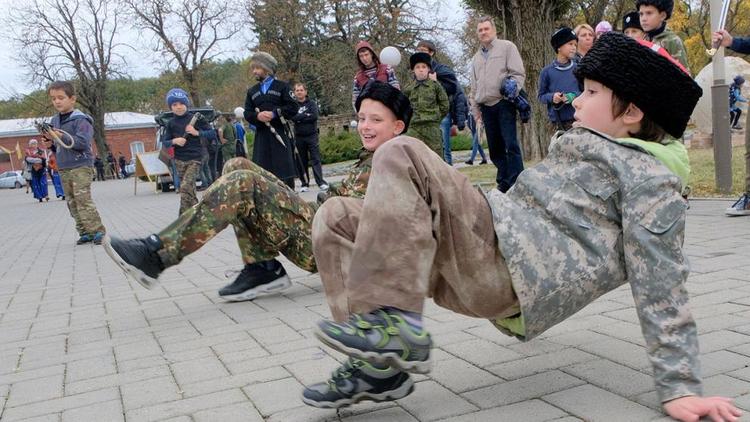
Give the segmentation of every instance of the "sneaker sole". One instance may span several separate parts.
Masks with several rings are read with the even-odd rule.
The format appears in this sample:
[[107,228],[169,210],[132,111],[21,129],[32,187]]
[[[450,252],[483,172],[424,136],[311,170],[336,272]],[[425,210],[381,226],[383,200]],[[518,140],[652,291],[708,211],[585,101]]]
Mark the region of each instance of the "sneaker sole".
[[407,396],[414,391],[414,383],[411,378],[407,378],[407,380],[400,386],[397,389],[377,394],[365,392],[359,393],[348,399],[341,399],[333,402],[319,401],[312,400],[302,396],[302,401],[309,406],[320,408],[338,408],[347,407],[363,401],[384,402],[397,400]]
[[725,212],[726,215],[731,216],[746,216],[750,215],[750,211],[739,211],[732,209],[727,209]]
[[292,283],[287,274],[271,282],[237,294],[231,295],[219,296],[223,299],[234,302],[254,300],[258,297],[275,293],[286,289],[292,286]]
[[406,372],[422,374],[426,374],[431,371],[432,363],[430,358],[424,361],[405,361],[398,354],[391,352],[381,353],[364,351],[344,345],[343,343],[326,335],[320,327],[316,326],[314,334],[320,341],[333,349],[353,357],[358,358],[376,364],[386,364]]
[[112,248],[109,236],[105,236],[103,243],[102,243],[106,252],[110,257],[125,273],[130,279],[135,281],[145,288],[151,290],[155,288],[158,284],[158,280],[145,274],[143,271],[129,264]]

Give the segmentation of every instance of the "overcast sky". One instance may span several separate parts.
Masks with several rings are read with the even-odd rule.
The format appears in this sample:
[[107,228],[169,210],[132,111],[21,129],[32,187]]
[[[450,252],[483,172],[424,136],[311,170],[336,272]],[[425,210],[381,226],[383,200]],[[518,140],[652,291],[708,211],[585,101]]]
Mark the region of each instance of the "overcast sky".
[[[0,39],[6,40],[6,48],[0,52],[0,99],[6,99],[16,94],[27,94],[36,88],[29,84],[22,65],[17,61],[16,52],[17,47],[11,43],[12,35],[9,26],[0,24]],[[149,39],[139,38],[138,32],[121,23],[121,32],[124,40],[134,46],[144,46],[136,51],[129,51],[127,55],[128,66],[127,74],[134,78],[156,76],[163,70],[162,66],[154,63],[154,54],[149,47]],[[459,28],[459,33],[465,16],[461,0],[443,0],[443,6],[441,11],[447,27]],[[231,49],[234,50],[222,58],[236,58],[245,57],[250,54],[246,47],[248,38],[253,38],[247,35],[238,37]],[[16,0],[0,0],[0,10],[8,11],[12,5],[18,4]]]

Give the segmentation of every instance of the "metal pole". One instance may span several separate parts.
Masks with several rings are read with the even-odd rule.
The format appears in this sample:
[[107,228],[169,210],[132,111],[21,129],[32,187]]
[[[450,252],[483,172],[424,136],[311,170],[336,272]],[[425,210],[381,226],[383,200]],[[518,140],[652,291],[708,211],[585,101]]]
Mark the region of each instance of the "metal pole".
[[[713,72],[713,83],[711,89],[712,119],[712,132],[715,167],[715,177],[717,189],[722,193],[726,194],[731,193],[732,185],[731,157],[732,153],[731,144],[731,132],[729,124],[728,86],[726,82],[726,73],[724,63],[724,48],[719,47],[712,60]],[[713,32],[718,31],[720,24],[720,17],[723,4],[722,0],[711,0],[711,27]]]

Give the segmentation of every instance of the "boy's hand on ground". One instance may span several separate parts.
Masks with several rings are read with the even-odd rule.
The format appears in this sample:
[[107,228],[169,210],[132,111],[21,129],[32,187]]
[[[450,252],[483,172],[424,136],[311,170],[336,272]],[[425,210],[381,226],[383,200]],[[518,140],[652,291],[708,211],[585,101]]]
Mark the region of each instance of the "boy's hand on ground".
[[733,422],[737,421],[742,412],[732,404],[732,400],[724,397],[710,397],[688,396],[672,400],[663,405],[664,409],[668,415],[677,420],[685,422],[698,422],[702,416],[708,416],[712,422]]

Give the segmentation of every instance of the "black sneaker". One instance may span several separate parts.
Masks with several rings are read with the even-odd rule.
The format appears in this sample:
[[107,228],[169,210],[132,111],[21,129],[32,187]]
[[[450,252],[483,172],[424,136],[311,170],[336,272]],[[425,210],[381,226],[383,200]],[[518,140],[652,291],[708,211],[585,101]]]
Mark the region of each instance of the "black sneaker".
[[162,243],[157,235],[153,234],[148,237],[143,239],[138,239],[124,240],[109,236],[105,236],[103,245],[108,255],[121,267],[128,277],[137,282],[147,289],[153,289],[158,283],[157,279],[159,275],[165,268],[157,252],[162,247]]
[[336,408],[348,406],[364,400],[370,400],[376,402],[395,400],[402,398],[410,394],[414,389],[414,383],[408,373],[389,367],[381,370],[362,360],[350,358],[339,368],[333,372],[331,378],[327,381],[307,386],[303,391],[302,401],[306,404],[320,408]]
[[241,301],[252,300],[260,296],[277,292],[285,289],[291,286],[291,282],[284,268],[280,262],[274,259],[274,260],[245,265],[235,280],[230,284],[225,286],[219,290],[219,296],[230,301]]
[[326,320],[320,321],[314,331],[315,336],[325,344],[347,355],[378,364],[386,364],[400,369],[407,372],[426,373],[431,370],[430,351],[432,344],[431,337],[424,329],[416,330],[408,324],[400,314],[391,310],[382,308],[367,314],[352,314],[348,321],[342,323]]

